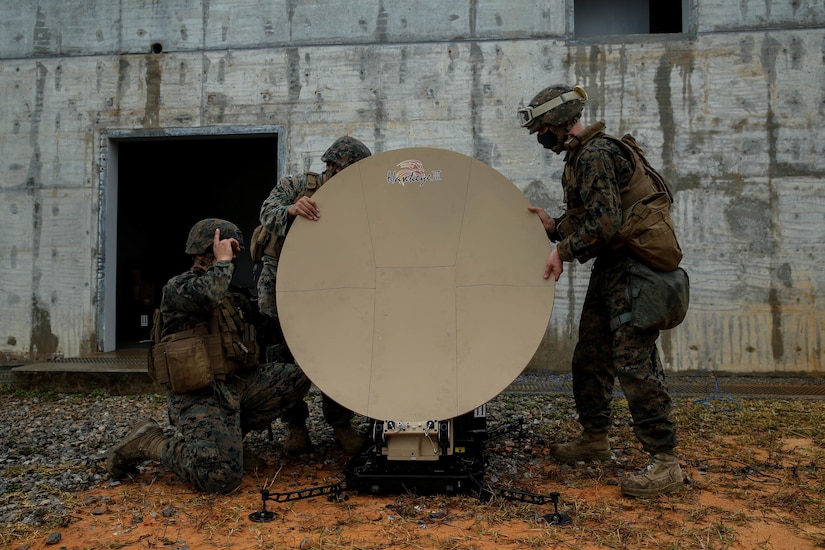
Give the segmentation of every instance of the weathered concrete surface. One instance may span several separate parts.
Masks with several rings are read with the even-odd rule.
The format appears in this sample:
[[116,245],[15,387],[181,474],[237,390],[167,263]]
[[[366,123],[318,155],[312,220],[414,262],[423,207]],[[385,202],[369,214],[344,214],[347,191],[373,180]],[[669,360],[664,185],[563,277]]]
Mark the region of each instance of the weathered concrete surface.
[[[633,132],[677,192],[674,215],[692,282],[692,307],[684,324],[661,337],[666,364],[674,371],[791,372],[821,373],[823,369],[823,273],[819,260],[825,250],[825,143],[821,122],[825,109],[825,4],[820,1],[692,1],[689,35],[612,38],[576,44],[570,26],[573,1],[525,2],[494,0],[463,3],[362,1],[348,2],[247,1],[155,2],[63,0],[5,4],[0,9],[0,204],[5,231],[0,246],[0,352],[12,356],[80,355],[98,351],[102,327],[97,299],[107,273],[102,269],[100,204],[106,199],[107,136],[114,131],[280,125],[287,146],[284,172],[321,168],[319,158],[333,137],[353,133],[377,152],[409,146],[443,147],[479,158],[509,177],[534,203],[559,212],[561,158],[543,151],[515,122],[514,112],[547,84],[564,81],[582,84],[591,96],[585,121],[604,119],[611,133]],[[555,310],[545,339],[533,362],[535,369],[567,370],[590,266],[568,265],[557,289]]]
[[146,394],[165,394],[165,389],[150,378],[145,365],[121,365],[110,363],[57,363],[22,365],[11,369],[10,383],[16,390],[42,392],[51,391],[62,393],[87,393],[93,391],[101,391],[115,395]]

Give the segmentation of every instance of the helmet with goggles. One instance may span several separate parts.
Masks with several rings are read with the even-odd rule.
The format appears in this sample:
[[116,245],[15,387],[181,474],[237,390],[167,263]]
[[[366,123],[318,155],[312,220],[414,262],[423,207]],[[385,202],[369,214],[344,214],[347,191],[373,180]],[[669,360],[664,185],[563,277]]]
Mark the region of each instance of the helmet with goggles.
[[566,85],[561,84],[547,87],[538,93],[531,101],[527,107],[518,110],[519,121],[522,127],[527,127],[531,134],[536,132],[544,125],[558,126],[580,114],[588,97],[584,89],[578,86],[572,88]]

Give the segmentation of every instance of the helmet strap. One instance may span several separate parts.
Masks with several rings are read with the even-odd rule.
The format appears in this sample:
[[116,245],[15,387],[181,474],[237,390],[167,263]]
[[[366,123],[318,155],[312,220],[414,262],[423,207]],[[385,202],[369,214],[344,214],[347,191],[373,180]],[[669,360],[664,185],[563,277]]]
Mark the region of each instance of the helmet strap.
[[214,265],[215,261],[215,255],[210,251],[200,255],[194,255],[193,266],[205,270],[207,270]]

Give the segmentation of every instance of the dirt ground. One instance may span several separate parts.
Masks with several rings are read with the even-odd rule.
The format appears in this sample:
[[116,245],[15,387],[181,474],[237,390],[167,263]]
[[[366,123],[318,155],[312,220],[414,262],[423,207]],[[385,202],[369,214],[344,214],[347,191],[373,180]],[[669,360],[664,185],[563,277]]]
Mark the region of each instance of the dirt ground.
[[148,463],[136,477],[119,483],[109,481],[72,497],[73,510],[62,526],[19,533],[7,532],[3,540],[9,549],[61,548],[74,549],[155,548],[186,549],[208,548],[259,549],[359,548],[364,549],[419,548],[492,550],[502,548],[658,548],[802,549],[825,548],[825,502],[822,469],[825,401],[743,401],[736,411],[710,409],[703,403],[683,400],[674,407],[681,434],[680,456],[687,483],[681,492],[649,500],[622,497],[619,486],[621,478],[647,462],[637,445],[621,401],[616,406],[617,418],[611,437],[614,458],[603,463],[560,464],[548,456],[548,445],[557,435],[570,436],[577,430],[574,419],[543,419],[523,434],[492,434],[488,445],[489,465],[484,482],[539,494],[559,493],[559,511],[569,515],[573,524],[561,526],[546,521],[556,510],[552,504],[529,504],[496,498],[486,503],[471,495],[368,495],[346,490],[339,502],[323,496],[287,502],[267,502],[266,509],[275,513],[272,522],[251,522],[249,515],[262,509],[261,488],[280,494],[342,481],[348,458],[329,441],[321,441],[311,454],[295,458],[281,453],[279,442],[254,442],[268,465],[247,473],[241,488],[229,495],[202,495],[155,463]]

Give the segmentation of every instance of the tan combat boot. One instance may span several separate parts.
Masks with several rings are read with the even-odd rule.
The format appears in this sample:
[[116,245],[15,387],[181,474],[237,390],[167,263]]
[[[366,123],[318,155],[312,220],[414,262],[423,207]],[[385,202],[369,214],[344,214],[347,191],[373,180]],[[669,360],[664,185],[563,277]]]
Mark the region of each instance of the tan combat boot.
[[160,448],[168,439],[161,428],[154,420],[148,419],[136,425],[121,441],[111,448],[107,456],[106,469],[113,479],[121,479],[130,473],[135,472],[134,465],[147,460],[160,460]]
[[553,444],[550,448],[550,454],[559,461],[570,463],[587,460],[606,460],[611,457],[610,444],[606,433],[598,433],[583,431],[579,438],[569,442],[561,444]]
[[674,455],[669,453],[658,453],[652,456],[650,463],[641,474],[626,477],[621,484],[622,493],[629,496],[644,498],[651,498],[677,490],[682,488],[684,484],[683,477],[678,458]]
[[349,454],[353,454],[360,450],[366,439],[348,424],[338,426],[333,426],[334,434],[334,438],[338,446],[345,452]]
[[286,453],[292,455],[297,455],[308,452],[312,449],[312,444],[307,429],[305,425],[297,425],[295,426],[288,426],[289,432],[283,444],[283,448]]

